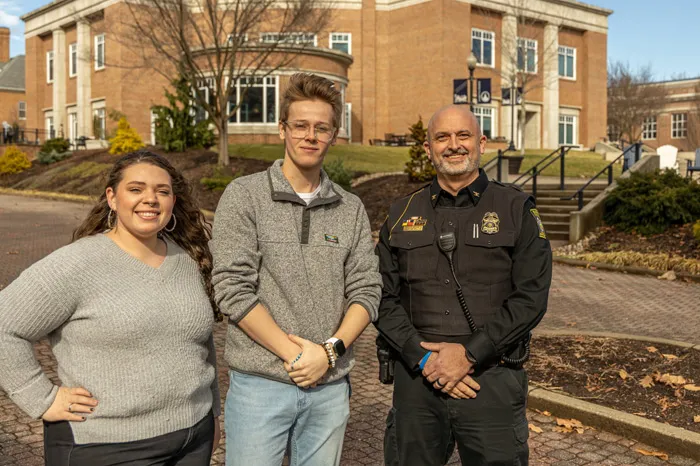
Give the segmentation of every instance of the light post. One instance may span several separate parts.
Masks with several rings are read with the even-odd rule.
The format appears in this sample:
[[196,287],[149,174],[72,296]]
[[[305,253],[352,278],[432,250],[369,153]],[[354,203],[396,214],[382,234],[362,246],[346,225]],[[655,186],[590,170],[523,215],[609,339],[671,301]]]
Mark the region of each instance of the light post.
[[511,83],[510,95],[511,115],[511,138],[509,146],[505,151],[515,151],[516,149],[514,143],[515,121],[516,90],[514,80]]
[[476,57],[472,51],[467,59],[467,64],[469,72],[469,101],[470,111],[474,112],[474,104],[473,100],[474,94],[473,84],[474,78],[474,71],[476,68],[478,61]]

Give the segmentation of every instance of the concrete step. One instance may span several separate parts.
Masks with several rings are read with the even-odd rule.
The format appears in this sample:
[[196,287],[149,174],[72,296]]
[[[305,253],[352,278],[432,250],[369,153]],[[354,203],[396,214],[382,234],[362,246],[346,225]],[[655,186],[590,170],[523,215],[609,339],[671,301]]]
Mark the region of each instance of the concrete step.
[[551,222],[570,222],[570,212],[560,213],[543,212],[539,211],[541,220],[545,225]]
[[568,244],[569,236],[569,229],[563,230],[556,230],[548,229],[545,224],[545,230],[547,238],[551,241],[566,241]]
[[[552,183],[541,183],[539,181],[537,185],[538,189],[557,190],[561,189],[559,183],[554,184]],[[587,186],[585,190],[603,190],[608,187],[607,183],[593,183]],[[577,190],[584,186],[585,182],[581,183],[565,183],[564,188],[569,189]],[[531,183],[527,183],[520,188],[526,190],[530,189]]]
[[548,213],[564,213],[568,214],[569,212],[577,210],[577,206],[575,205],[566,204],[562,205],[558,204],[540,204],[538,203],[537,207],[540,214],[542,215]]
[[[540,206],[571,206],[573,210],[577,210],[578,204],[578,200],[576,199],[568,200],[564,201],[557,198],[538,198],[536,203],[539,209]],[[584,199],[584,207],[591,199]]]
[[[541,192],[538,190],[536,197],[538,201],[541,199],[555,199],[565,198],[573,196],[574,192],[560,191],[553,191]],[[586,201],[594,199],[599,193],[591,192],[585,192],[583,197]],[[578,197],[575,197],[576,200]]]

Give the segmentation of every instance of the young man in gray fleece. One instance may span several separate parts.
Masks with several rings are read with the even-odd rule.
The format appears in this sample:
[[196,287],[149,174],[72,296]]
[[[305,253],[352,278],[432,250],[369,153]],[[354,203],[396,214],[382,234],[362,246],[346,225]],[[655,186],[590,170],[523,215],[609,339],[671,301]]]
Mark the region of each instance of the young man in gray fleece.
[[361,201],[332,182],[322,168],[324,157],[337,138],[342,108],[341,94],[328,79],[308,74],[294,74],[281,102],[279,133],[284,142],[284,160],[277,160],[267,171],[236,179],[227,188],[217,207],[211,244],[214,261],[213,281],[217,303],[229,319],[225,358],[230,367],[230,385],[225,406],[227,465],[263,466],[280,465],[288,449],[290,465],[318,466],[339,465],[345,428],[349,417],[349,389],[348,375],[354,364],[351,345],[376,316],[382,288],[368,218]]

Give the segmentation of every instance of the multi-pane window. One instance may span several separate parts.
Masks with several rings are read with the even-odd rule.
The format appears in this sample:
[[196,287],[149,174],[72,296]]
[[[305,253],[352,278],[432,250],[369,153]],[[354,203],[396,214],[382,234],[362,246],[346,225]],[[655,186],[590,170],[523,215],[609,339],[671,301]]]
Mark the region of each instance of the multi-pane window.
[[232,45],[236,44],[240,46],[248,42],[248,35],[249,34],[246,33],[242,34],[238,34],[240,35],[233,34],[229,34],[227,38],[227,45]]
[[206,78],[202,80],[199,80],[196,92],[200,100],[195,103],[196,107],[195,120],[197,122],[205,121],[209,118],[209,114],[200,103],[202,101],[207,102],[210,106],[214,106],[214,91],[215,83],[213,78]]
[[483,135],[487,137],[488,139],[492,139],[493,135],[493,108],[489,107],[475,107],[474,112],[480,127]]
[[69,139],[74,142],[78,137],[78,122],[76,110],[73,110],[68,113],[69,135]]
[[575,70],[576,66],[576,49],[571,47],[561,46],[558,49],[558,64],[559,76],[572,79],[576,79],[576,74]]
[[678,114],[672,114],[672,138],[687,138],[687,113],[680,113]]
[[260,42],[265,44],[276,43],[292,44],[317,45],[317,41],[316,34],[312,33],[296,32],[289,32],[285,33],[261,33],[260,38]]
[[94,108],[93,111],[93,126],[94,136],[99,139],[104,140],[106,136],[106,117],[105,108]]
[[329,40],[330,44],[329,45],[331,49],[334,49],[348,54],[352,54],[351,41],[351,33],[331,33]]
[[24,101],[19,101],[18,104],[18,117],[21,121],[26,119],[26,102]]
[[72,43],[69,47],[69,77],[73,77],[77,75],[77,43]]
[[559,115],[559,145],[576,145],[576,117],[569,115]]
[[98,70],[105,68],[105,34],[101,34],[94,37],[94,43],[95,52],[94,50],[95,62],[95,69]]
[[50,138],[54,138],[55,137],[54,130],[54,126],[53,117],[51,113],[46,113],[45,116],[45,128],[48,134],[46,139]]
[[52,51],[48,51],[46,57],[46,69],[47,83],[52,83],[54,79],[54,52]]
[[489,66],[494,66],[495,60],[495,35],[493,32],[476,29],[472,29],[472,51],[477,59],[478,63]]
[[532,39],[518,38],[517,43],[518,44],[517,51],[517,66],[519,71],[530,73],[537,73],[537,41]]
[[646,117],[642,125],[642,140],[653,140],[657,138],[657,121],[656,117]]
[[273,76],[264,78],[244,77],[240,78],[236,84],[236,89],[229,101],[229,113],[233,110],[240,101],[239,107],[229,116],[229,123],[233,124],[242,123],[263,123],[276,124],[278,121],[278,98],[277,77]]

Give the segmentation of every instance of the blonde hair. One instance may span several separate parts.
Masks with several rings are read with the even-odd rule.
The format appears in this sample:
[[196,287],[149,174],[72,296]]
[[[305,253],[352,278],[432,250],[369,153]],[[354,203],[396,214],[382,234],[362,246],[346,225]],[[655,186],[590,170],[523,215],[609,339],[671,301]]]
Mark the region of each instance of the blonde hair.
[[289,84],[283,95],[280,111],[280,120],[284,122],[288,119],[289,109],[292,103],[307,100],[319,100],[332,106],[333,113],[333,118],[332,125],[338,129],[341,120],[342,110],[342,96],[339,90],[334,87],[334,83],[328,79],[313,74],[305,73],[296,73],[290,79]]

